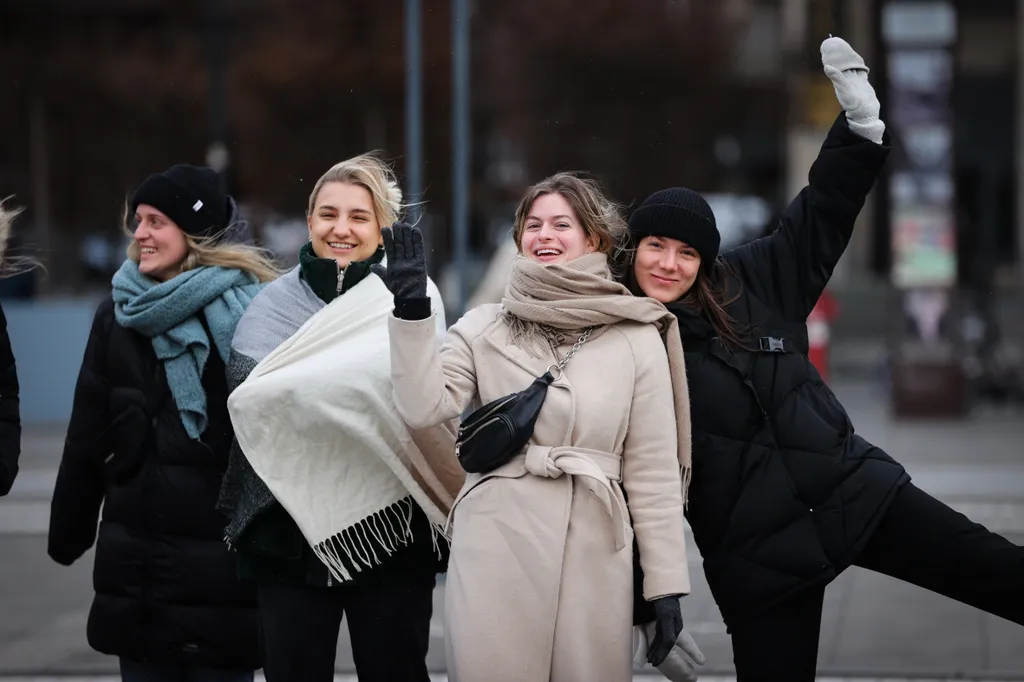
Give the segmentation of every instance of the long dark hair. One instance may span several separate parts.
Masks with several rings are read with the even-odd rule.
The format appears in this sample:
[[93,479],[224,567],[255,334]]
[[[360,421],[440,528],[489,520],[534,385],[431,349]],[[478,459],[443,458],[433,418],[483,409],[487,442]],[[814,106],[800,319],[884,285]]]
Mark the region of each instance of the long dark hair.
[[[708,268],[702,263],[692,288],[677,302],[696,310],[704,316],[714,329],[716,334],[727,347],[746,349],[749,329],[741,326],[725,309],[741,297],[743,290],[742,282],[733,270],[731,266],[719,257],[714,260]],[[735,286],[730,287],[733,282]]]
[[[674,306],[685,306],[703,316],[713,328],[715,333],[729,349],[750,349],[747,345],[749,329],[739,324],[725,309],[740,298],[743,292],[742,281],[727,262],[719,257],[709,263],[702,263],[693,285],[681,298],[669,305]],[[639,239],[633,239],[628,250],[622,254],[624,277],[624,283],[635,296],[647,296],[638,285],[635,274],[635,256],[639,243]]]

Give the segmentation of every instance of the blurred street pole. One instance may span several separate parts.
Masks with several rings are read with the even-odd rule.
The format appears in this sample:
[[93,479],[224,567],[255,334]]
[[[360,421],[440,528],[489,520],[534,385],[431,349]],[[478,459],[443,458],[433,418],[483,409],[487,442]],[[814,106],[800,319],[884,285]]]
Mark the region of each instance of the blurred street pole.
[[[36,245],[43,261],[49,268],[54,269],[54,255],[52,251],[50,201],[50,180],[47,126],[45,105],[42,94],[36,93],[31,99],[30,122],[30,151],[33,194],[33,217]],[[50,277],[43,276],[38,278],[37,294],[45,294],[50,286]]]
[[470,155],[470,117],[469,70],[470,48],[469,40],[470,28],[470,17],[468,0],[452,0],[453,86],[452,119],[453,159],[452,179],[453,257],[454,279],[456,283],[455,308],[461,315],[466,301],[466,279],[468,263]]
[[[226,37],[223,0],[206,0],[207,18],[207,49],[209,92],[208,98],[209,142],[206,159],[206,163],[220,174],[226,183],[226,171],[230,161],[226,140],[227,136],[225,71],[226,67]],[[234,188],[227,188],[229,192]]]
[[[421,201],[423,190],[423,141],[422,108],[421,19],[421,0],[405,0],[405,53],[406,67],[405,90],[405,116],[406,150],[405,172],[406,178],[406,202],[412,204]],[[409,221],[415,224],[420,215],[420,206],[410,206],[407,217]]]

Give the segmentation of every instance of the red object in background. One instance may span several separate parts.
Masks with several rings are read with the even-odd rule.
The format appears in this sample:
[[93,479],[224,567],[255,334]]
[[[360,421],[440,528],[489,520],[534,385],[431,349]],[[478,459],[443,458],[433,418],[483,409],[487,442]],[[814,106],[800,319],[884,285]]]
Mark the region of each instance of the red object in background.
[[839,310],[838,302],[828,291],[824,291],[807,318],[808,349],[808,358],[818,371],[824,381],[828,381],[830,326],[831,321],[835,319]]

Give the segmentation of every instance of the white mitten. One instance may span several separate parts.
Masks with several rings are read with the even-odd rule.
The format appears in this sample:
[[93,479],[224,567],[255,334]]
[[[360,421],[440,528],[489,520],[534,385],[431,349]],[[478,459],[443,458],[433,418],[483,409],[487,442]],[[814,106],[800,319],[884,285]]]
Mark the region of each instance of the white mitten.
[[[690,635],[684,628],[680,633],[672,649],[666,659],[657,668],[665,678],[673,682],[696,682],[698,678],[697,669],[704,664],[706,659]],[[640,667],[645,666],[649,643],[654,639],[657,624],[653,621],[644,625],[633,627],[633,661],[636,666]]]
[[822,43],[820,48],[824,72],[832,82],[839,102],[845,112],[850,129],[856,134],[881,145],[885,128],[884,122],[880,120],[880,104],[875,92],[868,79],[869,70],[860,55],[843,39],[831,36]]

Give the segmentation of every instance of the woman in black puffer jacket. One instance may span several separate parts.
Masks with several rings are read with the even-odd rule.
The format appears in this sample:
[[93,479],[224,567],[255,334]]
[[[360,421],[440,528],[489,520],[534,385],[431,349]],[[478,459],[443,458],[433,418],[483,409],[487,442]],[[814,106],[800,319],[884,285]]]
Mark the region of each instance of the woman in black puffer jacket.
[[[11,489],[17,474],[20,455],[21,437],[19,386],[16,365],[7,329],[7,320],[0,306],[0,496],[7,495]],[[8,258],[7,247],[10,238],[14,218],[20,213],[20,209],[7,209],[0,202],[0,276],[7,277],[30,270],[38,264],[33,259],[24,257]]]
[[177,166],[147,179],[132,196],[133,236],[127,259],[113,279],[113,293],[98,308],[88,340],[51,507],[48,554],[57,562],[69,566],[96,542],[94,581],[96,595],[88,621],[88,640],[95,650],[120,657],[121,676],[125,681],[170,680],[250,681],[262,662],[254,590],[238,581],[234,560],[223,540],[226,519],[215,507],[233,436],[227,405],[226,361],[234,328],[249,302],[276,271],[260,250],[230,241],[230,203],[214,170],[189,166]]
[[[738,682],[814,680],[825,586],[846,568],[856,564],[915,584],[1024,625],[1024,550],[954,511],[915,487],[901,464],[856,434],[847,414],[808,359],[806,320],[850,239],[855,220],[889,153],[876,99],[861,58],[841,39],[831,38],[822,44],[822,59],[843,108],[810,171],[809,184],[786,209],[774,234],[718,255],[719,237],[710,207],[697,193],[679,188],[660,191],[645,200],[629,219],[635,243],[629,276],[631,288],[665,303],[679,319],[690,391],[694,466],[687,515],[702,556],[709,585],[731,634]],[[653,621],[653,614],[636,613],[637,623]]]

